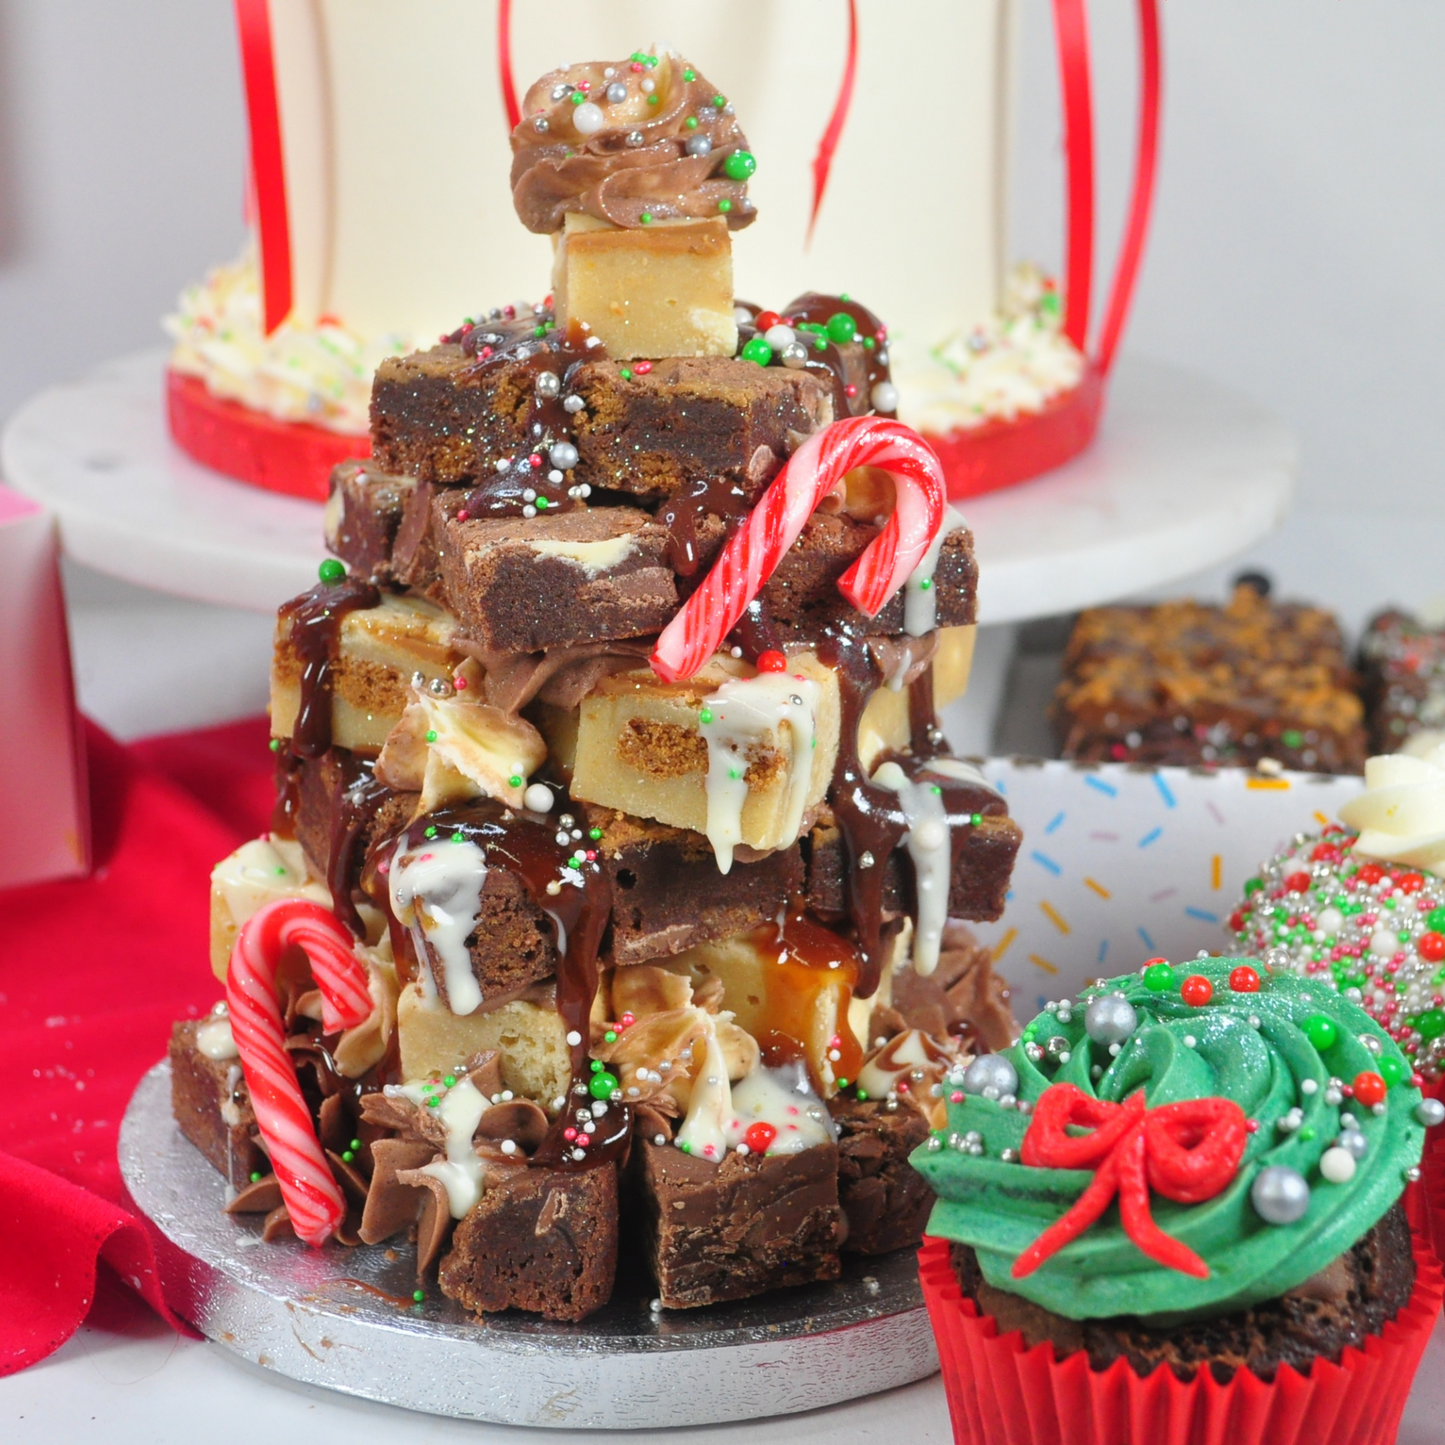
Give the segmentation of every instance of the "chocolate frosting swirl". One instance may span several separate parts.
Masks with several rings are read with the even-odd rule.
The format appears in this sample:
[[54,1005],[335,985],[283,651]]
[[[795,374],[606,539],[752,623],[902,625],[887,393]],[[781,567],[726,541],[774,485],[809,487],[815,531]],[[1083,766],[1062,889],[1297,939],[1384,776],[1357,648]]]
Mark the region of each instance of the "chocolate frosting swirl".
[[749,149],[731,106],[695,68],[672,52],[615,62],[586,62],[548,73],[531,86],[523,100],[523,118],[510,137],[514,153],[511,177],[515,209],[529,231],[546,234],[561,231],[567,212],[583,213],[622,228],[638,228],[652,221],[724,216],[731,231],[749,225],[757,214],[743,181],[730,178],[724,168],[729,157]]

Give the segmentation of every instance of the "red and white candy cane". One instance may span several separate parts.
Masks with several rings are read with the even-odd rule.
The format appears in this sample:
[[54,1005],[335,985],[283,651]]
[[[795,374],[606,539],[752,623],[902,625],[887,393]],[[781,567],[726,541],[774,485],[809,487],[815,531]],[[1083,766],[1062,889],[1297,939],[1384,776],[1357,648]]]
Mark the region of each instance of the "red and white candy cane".
[[320,1145],[288,1050],[277,995],[277,967],[286,949],[297,945],[305,952],[322,999],[324,1029],[334,1032],[362,1024],[374,1010],[366,971],[355,956],[351,935],[326,908],[306,900],[282,899],[261,909],[244,924],[232,952],[225,983],[230,1022],[256,1118],[295,1232],[305,1242],[318,1247],[325,1243],[345,1215],[344,1201]]
[[926,440],[896,419],[859,417],[837,421],[811,436],[787,462],[744,524],[729,541],[706,578],[660,635],[650,660],[654,672],[666,682],[692,677],[716,651],[798,537],[810,515],[851,469],[877,467],[894,477],[897,503],[885,527],[840,579],[837,586],[847,600],[870,618],[878,613],[921,562],[941,524],[945,507],[945,485],[941,464]]

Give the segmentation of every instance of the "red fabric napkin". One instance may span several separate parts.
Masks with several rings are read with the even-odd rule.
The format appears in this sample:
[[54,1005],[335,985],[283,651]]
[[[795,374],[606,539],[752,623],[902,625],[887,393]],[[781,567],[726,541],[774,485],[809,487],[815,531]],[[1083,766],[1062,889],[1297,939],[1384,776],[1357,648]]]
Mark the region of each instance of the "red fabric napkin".
[[173,1018],[204,1013],[220,994],[207,961],[208,881],[212,864],[267,826],[271,795],[266,719],[122,746],[92,726],[88,738],[96,866],[91,878],[0,892],[0,1214],[0,1375],[23,1368],[51,1353],[80,1326],[95,1296],[100,1259],[175,1327],[188,1328],[167,1309],[160,1287],[156,1253],[163,1243],[134,1211],[121,1180],[115,1152],[119,1122],[140,1074],[164,1055]]

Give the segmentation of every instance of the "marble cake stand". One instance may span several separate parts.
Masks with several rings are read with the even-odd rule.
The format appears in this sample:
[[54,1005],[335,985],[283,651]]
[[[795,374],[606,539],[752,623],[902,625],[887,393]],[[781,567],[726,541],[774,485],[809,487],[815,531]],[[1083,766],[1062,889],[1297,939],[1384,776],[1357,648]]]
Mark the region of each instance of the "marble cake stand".
[[[1238,394],[1183,369],[1129,357],[1118,368],[1100,437],[1090,450],[1044,479],[965,502],[981,565],[980,622],[1013,623],[1083,607],[1183,578],[1238,554],[1276,527],[1287,510],[1295,466],[1295,441],[1282,423]],[[10,484],[51,508],[58,517],[65,549],[73,560],[140,586],[207,602],[266,612],[312,583],[323,553],[320,505],[265,493],[228,480],[190,460],[168,438],[163,403],[164,353],[156,349],[117,359],[75,382],[41,391],[13,416],[0,442],[0,469]]]

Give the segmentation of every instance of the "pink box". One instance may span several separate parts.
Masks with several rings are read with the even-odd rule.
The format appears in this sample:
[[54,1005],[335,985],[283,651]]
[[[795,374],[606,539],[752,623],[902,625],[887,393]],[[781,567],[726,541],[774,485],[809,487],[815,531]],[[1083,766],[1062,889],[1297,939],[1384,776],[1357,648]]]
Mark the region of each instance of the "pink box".
[[0,748],[0,888],[87,874],[90,866],[90,825],[83,735],[76,711],[68,634],[58,561],[58,544],[54,520],[37,504],[0,484],[0,705],[4,719],[3,744]]

